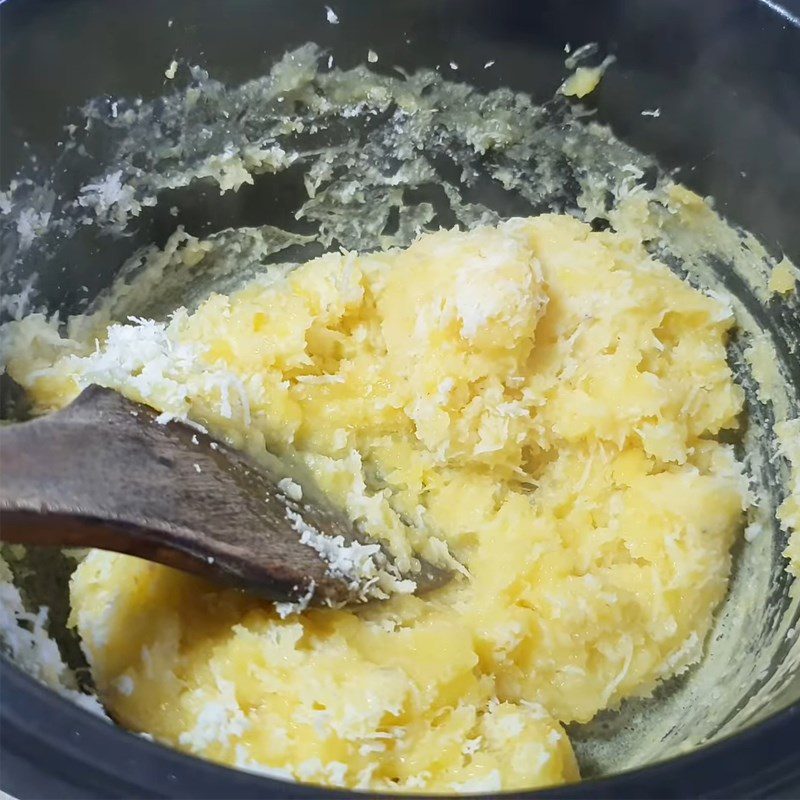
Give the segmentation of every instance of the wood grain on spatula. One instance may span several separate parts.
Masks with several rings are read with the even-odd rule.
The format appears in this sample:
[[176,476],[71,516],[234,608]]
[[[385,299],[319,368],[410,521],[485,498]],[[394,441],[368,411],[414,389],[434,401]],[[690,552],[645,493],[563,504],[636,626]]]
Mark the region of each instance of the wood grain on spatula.
[[[0,539],[15,543],[99,548],[133,555],[250,590],[276,601],[299,601],[314,583],[311,604],[356,602],[358,596],[345,578],[331,573],[316,550],[300,541],[300,535],[287,517],[287,507],[301,512],[304,522],[328,537],[342,536],[346,543],[365,540],[343,515],[323,502],[303,503],[302,509],[277,487],[282,475],[275,475],[238,452],[178,421],[159,424],[154,409],[128,400],[112,390],[91,386],[63,410],[31,421],[10,425],[0,430]],[[442,573],[425,564],[422,572],[412,575],[420,590],[444,582]]]

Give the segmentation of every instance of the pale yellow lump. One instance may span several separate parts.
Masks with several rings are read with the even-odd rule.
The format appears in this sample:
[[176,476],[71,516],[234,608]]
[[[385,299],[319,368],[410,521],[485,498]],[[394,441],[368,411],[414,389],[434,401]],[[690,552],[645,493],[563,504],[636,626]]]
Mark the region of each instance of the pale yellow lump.
[[563,723],[586,721],[626,697],[642,695],[700,658],[713,613],[725,593],[732,543],[740,528],[747,486],[730,446],[714,440],[720,430],[735,428],[743,397],[726,362],[725,338],[734,321],[729,308],[678,279],[631,235],[595,231],[568,216],[546,215],[467,232],[445,231],[423,236],[405,251],[328,254],[275,279],[256,280],[230,296],[211,295],[194,313],[177,312],[167,326],[144,321],[110,327],[96,347],[88,333],[61,340],[39,317],[21,321],[12,335],[11,374],[28,388],[43,413],[63,405],[91,380],[110,385],[176,416],[187,415],[215,434],[256,454],[266,447],[304,467],[331,497],[410,565],[418,555],[457,560],[468,573],[426,597],[399,594],[367,608],[310,610],[282,619],[268,603],[127,557],[94,552],[79,566],[72,581],[73,612],[102,700],[120,724],[211,759],[302,781],[378,789],[457,791],[508,789],[566,782],[579,776]]

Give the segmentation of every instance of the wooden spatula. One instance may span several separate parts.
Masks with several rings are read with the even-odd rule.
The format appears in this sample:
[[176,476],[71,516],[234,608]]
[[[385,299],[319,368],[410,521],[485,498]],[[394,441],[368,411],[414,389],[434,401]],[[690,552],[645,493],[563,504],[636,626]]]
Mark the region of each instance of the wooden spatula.
[[[237,452],[180,422],[157,423],[154,409],[130,401],[112,390],[91,386],[63,410],[34,420],[9,425],[0,430],[0,540],[13,543],[99,548],[129,554],[250,590],[276,601],[309,601],[313,605],[351,603],[365,600],[365,584],[331,567],[331,556],[301,541],[301,531],[310,529],[327,537],[342,537],[340,544],[375,544],[358,532],[343,515],[317,497],[296,502],[277,486],[283,476],[272,474]],[[423,562],[422,571],[405,576],[417,582],[417,592],[441,584],[447,574]],[[382,550],[376,557],[392,566]]]

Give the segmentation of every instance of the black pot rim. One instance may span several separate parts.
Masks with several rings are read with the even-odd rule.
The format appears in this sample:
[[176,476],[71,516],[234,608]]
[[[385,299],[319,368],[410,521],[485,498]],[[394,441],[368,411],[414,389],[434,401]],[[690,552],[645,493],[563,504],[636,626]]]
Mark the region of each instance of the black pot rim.
[[[283,798],[406,797],[410,795],[366,793],[292,784],[215,764],[150,741],[104,721],[35,680],[4,656],[0,656],[0,768],[13,762],[30,766],[31,773],[50,780],[47,789],[10,785],[11,768],[0,771],[0,787],[24,797]],[[800,738],[800,700],[738,731],[674,757],[616,774],[550,788],[503,793],[505,800],[546,798],[685,798],[762,797],[772,793],[786,797],[797,796],[800,779],[800,759],[796,745]],[[753,5],[770,11],[787,26],[798,27],[793,0],[755,0]]]

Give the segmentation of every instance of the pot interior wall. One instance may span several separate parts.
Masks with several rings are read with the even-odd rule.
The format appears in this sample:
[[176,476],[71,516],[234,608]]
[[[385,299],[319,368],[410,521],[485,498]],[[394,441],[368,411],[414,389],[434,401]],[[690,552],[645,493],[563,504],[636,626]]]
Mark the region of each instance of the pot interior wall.
[[[654,2],[650,0],[521,2],[472,0],[338,0],[339,25],[328,24],[323,3],[247,0],[226,3],[224,13],[214,0],[142,0],[136,2],[13,0],[3,9],[1,167],[4,186],[19,169],[46,172],[56,157],[61,127],[76,118],[74,108],[100,95],[154,98],[168,90],[163,71],[175,55],[233,85],[262,74],[287,50],[311,40],[330,50],[338,66],[346,68],[365,61],[368,48],[380,53],[381,69],[458,66],[457,78],[485,90],[507,85],[546,102],[564,75],[564,45],[594,41],[619,59],[588,102],[621,139],[654,156],[691,188],[714,197],[722,214],[758,236],[770,251],[800,257],[800,158],[800,29],[758,1]],[[625,703],[621,710],[570,730],[586,776],[638,765],[735,731],[800,698],[794,630],[798,613],[781,553],[786,539],[774,524],[768,535],[738,549],[730,599],[721,614],[703,667],[666,685],[650,700]],[[231,197],[203,187],[182,193],[179,220],[168,213],[176,197],[160,198],[157,207],[145,210],[133,235],[117,239],[88,229],[68,238],[56,238],[18,257],[12,232],[4,231],[0,258],[9,290],[15,290],[35,271],[40,302],[68,314],[110,283],[122,262],[144,243],[163,243],[179,222],[197,236],[241,224],[277,224],[292,218],[302,185],[292,176],[244,188]],[[797,357],[800,310],[796,302],[762,304],[725,264],[718,264],[718,276],[776,340],[788,388],[785,402],[796,411],[800,403],[800,368]],[[735,342],[731,353],[748,393],[752,434],[763,486],[786,481],[767,436],[772,412],[757,401],[752,378]],[[39,579],[29,580],[30,595],[56,609],[56,619],[64,620],[64,560],[36,554]],[[57,176],[57,188],[69,194],[92,176],[71,173]],[[762,499],[773,511],[781,497],[778,489]],[[103,141],[98,139],[96,169],[103,167]],[[66,634],[60,638],[77,660],[73,642]],[[642,116],[641,110],[660,108],[660,117]],[[54,584],[41,575],[60,576]]]

